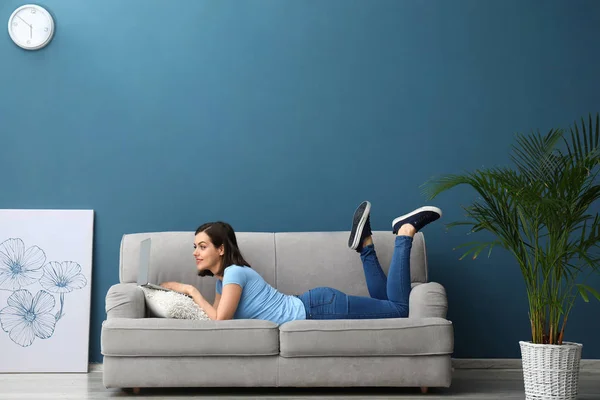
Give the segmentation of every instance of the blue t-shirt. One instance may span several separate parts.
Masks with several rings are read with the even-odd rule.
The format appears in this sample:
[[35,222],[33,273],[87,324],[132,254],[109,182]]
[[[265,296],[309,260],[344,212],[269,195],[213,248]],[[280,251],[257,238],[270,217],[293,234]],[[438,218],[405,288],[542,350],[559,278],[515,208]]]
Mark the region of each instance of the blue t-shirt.
[[237,284],[242,287],[242,292],[240,300],[234,316],[235,319],[254,319],[269,320],[275,323],[280,324],[293,320],[306,319],[306,314],[303,302],[298,297],[284,294],[278,291],[270,285],[253,269],[245,266],[231,265],[224,270],[223,280],[216,279],[216,292],[222,295],[222,286],[229,284]]

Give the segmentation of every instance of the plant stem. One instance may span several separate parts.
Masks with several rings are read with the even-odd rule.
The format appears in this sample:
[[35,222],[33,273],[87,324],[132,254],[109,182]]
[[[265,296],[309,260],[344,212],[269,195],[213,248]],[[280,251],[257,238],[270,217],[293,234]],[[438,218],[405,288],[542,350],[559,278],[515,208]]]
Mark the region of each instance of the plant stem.
[[566,325],[568,317],[568,314],[566,314],[563,319],[563,322],[561,330],[558,339],[558,343],[556,344],[562,345],[564,336],[565,325]]
[[61,293],[60,296],[60,310],[56,316],[55,315],[56,322],[61,319],[63,315],[64,299],[64,293]]

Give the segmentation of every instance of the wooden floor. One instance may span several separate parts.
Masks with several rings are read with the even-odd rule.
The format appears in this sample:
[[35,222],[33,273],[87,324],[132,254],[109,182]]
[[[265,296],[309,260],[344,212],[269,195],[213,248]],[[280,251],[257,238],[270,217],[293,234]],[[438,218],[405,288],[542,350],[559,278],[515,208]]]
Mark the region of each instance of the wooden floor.
[[[0,399],[13,400],[29,399],[33,400],[50,399],[72,400],[125,398],[162,400],[190,398],[217,399],[261,399],[265,398],[284,399],[360,399],[364,398],[375,399],[389,399],[393,398],[429,400],[438,399],[500,399],[505,400],[524,399],[522,372],[518,370],[479,370],[457,369],[454,373],[452,387],[447,389],[432,389],[427,395],[421,395],[419,389],[407,388],[394,389],[386,388],[364,388],[306,389],[286,388],[252,389],[227,388],[213,389],[196,388],[192,389],[145,389],[138,395],[115,389],[105,389],[102,384],[102,371],[96,371],[85,374],[0,374]],[[579,400],[600,400],[600,371],[581,371]]]

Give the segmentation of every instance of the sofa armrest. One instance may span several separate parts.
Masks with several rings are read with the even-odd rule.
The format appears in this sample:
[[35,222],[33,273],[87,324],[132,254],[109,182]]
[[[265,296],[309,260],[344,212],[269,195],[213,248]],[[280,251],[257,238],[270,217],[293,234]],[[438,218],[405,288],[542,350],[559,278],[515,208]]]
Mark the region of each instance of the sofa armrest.
[[447,298],[445,289],[441,284],[433,282],[420,284],[412,288],[409,298],[409,318],[418,318],[433,317],[446,318],[448,306]]
[[107,292],[105,306],[106,307],[107,319],[116,318],[145,318],[145,308],[146,310],[144,292],[138,286],[136,283],[121,283],[111,286]]

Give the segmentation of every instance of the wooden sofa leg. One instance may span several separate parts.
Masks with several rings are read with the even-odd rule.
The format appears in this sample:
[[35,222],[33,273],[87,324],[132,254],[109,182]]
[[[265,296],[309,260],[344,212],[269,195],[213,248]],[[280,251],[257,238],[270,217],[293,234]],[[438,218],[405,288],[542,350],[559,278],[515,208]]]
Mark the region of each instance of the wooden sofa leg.
[[132,391],[134,395],[139,395],[141,392],[141,388],[137,387],[133,387],[135,388],[132,388]]
[[421,393],[423,394],[427,394],[428,390],[428,387],[420,387]]

